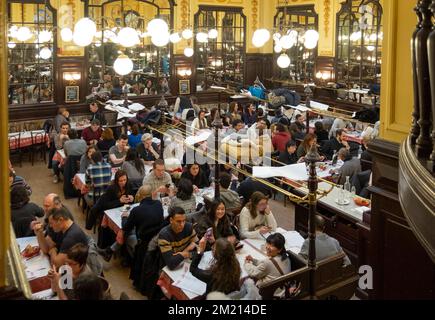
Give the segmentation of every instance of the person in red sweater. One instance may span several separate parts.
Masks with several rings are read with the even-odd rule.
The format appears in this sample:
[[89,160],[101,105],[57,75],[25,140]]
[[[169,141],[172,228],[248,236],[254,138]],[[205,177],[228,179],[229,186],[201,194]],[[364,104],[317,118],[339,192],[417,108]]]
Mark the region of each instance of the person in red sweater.
[[85,140],[88,145],[96,145],[97,143],[100,139],[102,134],[102,130],[100,125],[100,121],[97,119],[95,119],[91,121],[91,126],[84,129],[82,133],[82,139]]
[[291,140],[291,134],[287,131],[285,126],[283,124],[279,123],[276,126],[276,131],[272,138],[272,143],[275,151],[277,151],[282,152],[286,150],[286,145],[289,140]]

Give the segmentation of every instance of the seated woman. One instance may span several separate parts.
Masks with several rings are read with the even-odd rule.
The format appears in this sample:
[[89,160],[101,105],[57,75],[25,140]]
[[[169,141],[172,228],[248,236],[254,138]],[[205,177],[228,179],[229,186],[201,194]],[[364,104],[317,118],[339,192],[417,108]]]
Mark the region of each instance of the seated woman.
[[[230,242],[234,244],[236,242],[236,238],[233,232],[230,221],[225,211],[225,205],[223,201],[219,200],[220,201],[214,200],[211,204],[207,214],[202,216],[195,228],[195,230],[199,238],[206,237],[209,245],[212,245],[217,239],[222,238],[226,238]],[[207,230],[211,228],[213,232],[211,234],[207,234]]]
[[99,149],[104,157],[105,156],[107,155],[110,148],[114,146],[116,144],[116,140],[114,139],[113,130],[109,128],[105,128],[101,136],[101,140],[97,143],[98,150]]
[[280,152],[278,161],[286,165],[290,165],[295,164],[298,162],[299,158],[297,157],[296,150],[296,145],[295,141],[291,140],[289,141],[288,141],[286,145],[286,149],[282,152]]
[[206,174],[198,164],[194,163],[194,164],[187,165],[187,169],[182,173],[181,178],[185,178],[190,180],[192,182],[194,190],[199,189],[205,188],[210,186],[210,184]]
[[[303,141],[299,146],[297,150],[297,154],[298,158],[300,158],[305,157],[305,156],[309,151],[313,145],[317,146],[317,138],[315,134],[310,133],[306,135]],[[321,155],[320,159],[322,162],[325,158],[326,157],[322,156]]]
[[283,235],[278,232],[267,237],[266,242],[266,253],[268,258],[260,261],[251,257],[250,255],[247,256],[245,262],[244,267],[249,276],[257,280],[257,285],[265,283],[287,274],[291,272],[291,262],[289,257],[285,248],[285,239]]
[[276,230],[277,224],[275,219],[268,205],[268,197],[262,193],[257,191],[253,193],[251,197],[249,202],[242,210],[240,214],[240,235],[242,239],[246,238],[257,239],[261,239],[265,237],[262,235]]
[[34,234],[30,228],[30,222],[34,220],[38,217],[44,217],[44,210],[40,207],[34,203],[30,202],[29,195],[27,189],[21,185],[17,185],[12,188],[10,193],[11,199],[11,221],[17,238],[20,237],[32,236]]
[[213,246],[212,252],[214,257],[212,266],[208,270],[204,270],[197,268],[200,262],[206,248],[207,241],[204,236],[200,241],[197,253],[194,254],[190,267],[190,271],[193,276],[207,284],[206,290],[206,294],[213,291],[218,291],[227,294],[240,290],[240,284],[241,268],[236,256],[234,246],[227,239],[223,238],[218,239]]
[[142,182],[145,176],[145,172],[144,163],[139,157],[137,151],[131,148],[127,152],[126,159],[124,163],[122,164],[121,169],[126,172],[131,185],[134,190],[138,190],[142,186]]
[[193,132],[204,129],[208,128],[208,125],[206,117],[206,110],[203,109],[199,111],[198,117],[194,119],[191,125],[191,128]]
[[79,173],[86,173],[86,171],[89,165],[92,164],[92,158],[91,160],[92,154],[94,154],[97,150],[97,149],[95,145],[89,145],[85,154],[81,157],[80,164],[80,168]]
[[195,212],[197,207],[196,203],[196,199],[193,193],[193,187],[192,183],[189,179],[181,178],[178,184],[176,196],[171,199],[170,207],[178,207],[183,208],[187,216],[187,220],[190,220],[189,216]]
[[[67,256],[66,263],[72,270],[73,286],[78,278],[83,275],[93,274],[92,270],[86,264],[88,256],[88,246],[81,243],[78,243],[70,248],[66,253]],[[52,290],[56,293],[60,300],[75,300],[75,289],[63,289],[59,286],[61,274],[55,269],[50,269],[48,276],[51,281]]]
[[128,136],[128,143],[131,148],[136,148],[137,146],[137,145],[141,143],[142,134],[140,132],[139,127],[137,124],[133,124],[131,128],[131,132]]

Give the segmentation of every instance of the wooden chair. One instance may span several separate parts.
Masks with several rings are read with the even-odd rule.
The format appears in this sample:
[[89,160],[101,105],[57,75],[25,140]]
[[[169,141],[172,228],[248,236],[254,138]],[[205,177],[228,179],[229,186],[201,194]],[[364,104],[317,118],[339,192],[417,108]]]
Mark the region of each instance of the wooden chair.
[[13,155],[17,155],[19,160],[19,164],[21,168],[22,166],[22,152],[20,144],[21,142],[21,132],[16,132],[18,133],[10,133],[8,136],[9,152],[11,159]]
[[[319,299],[331,299],[348,300],[354,295],[359,277],[353,265],[343,266],[344,253],[340,253],[317,263],[317,268],[315,272],[315,279],[316,297]],[[259,291],[264,300],[269,300],[274,299],[274,294],[277,289],[282,288],[286,289],[286,299],[310,299],[309,288],[309,269],[306,264],[306,262],[302,257],[291,254],[292,267],[293,271],[272,281],[259,285]],[[298,289],[298,294],[293,296],[289,295],[288,289],[293,283]]]
[[44,163],[47,163],[46,156],[47,150],[47,146],[45,141],[46,133],[42,131],[31,131],[31,134],[32,144],[30,147],[31,163],[33,167],[34,163],[34,160],[36,155],[40,154],[42,159],[44,160]]

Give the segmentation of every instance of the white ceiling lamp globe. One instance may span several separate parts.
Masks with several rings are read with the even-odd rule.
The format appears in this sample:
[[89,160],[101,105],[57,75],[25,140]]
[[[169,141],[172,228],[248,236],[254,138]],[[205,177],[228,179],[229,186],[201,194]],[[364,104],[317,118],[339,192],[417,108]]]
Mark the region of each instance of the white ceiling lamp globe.
[[19,28],[18,29],[16,34],[16,38],[20,41],[26,41],[30,39],[33,36],[32,33],[28,27],[23,26]]
[[375,50],[375,46],[368,46],[366,47],[368,51],[373,52]]
[[277,62],[278,66],[283,69],[288,68],[290,65],[291,61],[288,55],[283,53],[278,57]]
[[122,54],[118,56],[114,63],[114,69],[117,74],[122,75],[126,75],[130,73],[133,69],[133,63],[131,59],[127,56],[123,54]]
[[148,33],[152,36],[158,35],[163,33],[167,33],[169,32],[169,28],[167,23],[163,20],[158,18],[152,20],[148,23],[147,28]]
[[52,56],[52,52],[51,51],[48,47],[45,47],[40,50],[39,55],[42,59],[46,60],[50,58]]
[[196,40],[201,43],[207,43],[208,41],[208,34],[203,32],[198,32],[196,36]]
[[189,47],[188,47],[184,49],[184,55],[187,57],[192,57],[194,53],[194,52],[193,48]]
[[39,43],[43,43],[51,41],[52,37],[52,32],[47,30],[44,30],[40,32],[38,36],[38,41]]
[[138,44],[139,44],[140,40],[136,30],[132,28],[128,27],[125,27],[120,30],[117,35],[119,42],[120,45],[127,48],[132,47]]
[[74,29],[74,33],[82,34],[86,34],[93,37],[96,33],[97,31],[97,27],[94,21],[89,18],[85,17],[86,18],[82,18],[75,24]]
[[269,41],[270,37],[270,34],[268,30],[266,29],[257,29],[254,33],[253,35],[252,42],[255,47],[259,48],[265,45],[266,42]]
[[16,25],[12,25],[9,30],[10,36],[10,37],[14,38],[18,37],[17,36],[18,27]]
[[61,37],[62,41],[67,42],[71,42],[73,38],[73,33],[71,29],[69,28],[62,28],[61,31]]
[[170,42],[175,44],[181,41],[182,39],[177,31],[176,33],[172,33],[169,38]]
[[306,49],[312,50],[313,49],[317,46],[317,40],[307,39],[305,39],[304,45]]
[[160,47],[166,46],[169,42],[170,40],[170,36],[169,32],[165,31],[167,32],[159,34],[158,35],[154,35],[151,37],[151,41],[155,46]]
[[12,49],[16,47],[16,43],[10,42],[8,44],[8,48]]
[[279,33],[274,33],[272,37],[275,42],[278,42],[280,39],[282,35]]
[[189,40],[189,39],[193,38],[193,31],[190,29],[186,29],[182,31],[182,36],[185,40]]
[[319,39],[319,33],[315,30],[307,30],[305,34],[305,39],[311,42],[317,42]]
[[274,47],[275,54],[276,53],[282,53],[280,52],[284,49],[278,44],[277,43]]
[[212,30],[209,30],[208,34],[208,38],[213,39],[219,38],[218,37],[218,30],[214,29],[210,29]]
[[279,45],[284,49],[287,50],[292,48],[295,44],[295,42],[293,38],[289,35],[285,35],[281,37],[279,41]]
[[102,44],[101,41],[96,41],[95,44],[96,47],[101,47]]
[[84,47],[87,46],[92,43],[93,39],[93,34],[88,34],[74,31],[73,36],[73,42],[78,46]]

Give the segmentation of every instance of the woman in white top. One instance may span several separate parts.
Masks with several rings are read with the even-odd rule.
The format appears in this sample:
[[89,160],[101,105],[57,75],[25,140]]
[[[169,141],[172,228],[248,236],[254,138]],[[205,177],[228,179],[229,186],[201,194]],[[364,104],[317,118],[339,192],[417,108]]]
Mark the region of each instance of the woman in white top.
[[197,118],[194,119],[191,125],[192,130],[194,131],[208,128],[208,126],[206,116],[206,111],[204,110],[200,110]]
[[269,236],[266,240],[266,253],[268,258],[261,261],[253,258],[249,255],[246,257],[244,267],[246,271],[251,278],[257,279],[257,285],[268,282],[291,272],[291,262],[289,257],[285,248],[285,239],[283,235],[279,233],[276,233]]
[[269,207],[268,202],[268,197],[262,193],[257,191],[252,194],[250,201],[242,210],[240,214],[240,234],[241,238],[262,239],[266,233],[276,230],[277,224],[275,219]]

